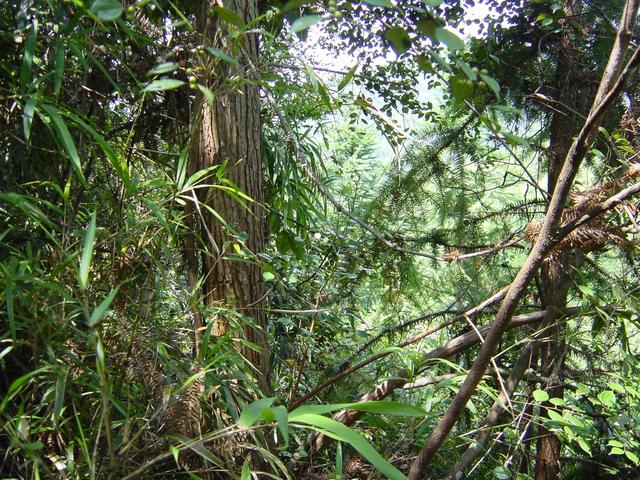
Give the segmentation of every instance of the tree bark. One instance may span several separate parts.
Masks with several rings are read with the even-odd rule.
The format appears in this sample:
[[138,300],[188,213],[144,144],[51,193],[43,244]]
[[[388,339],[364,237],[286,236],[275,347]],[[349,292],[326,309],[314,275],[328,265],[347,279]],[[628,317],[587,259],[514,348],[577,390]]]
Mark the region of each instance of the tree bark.
[[[570,148],[576,125],[589,109],[584,99],[593,95],[579,95],[580,73],[579,52],[571,33],[565,30],[561,37],[555,77],[555,92],[558,108],[554,110],[550,127],[550,144],[548,150],[548,194],[552,195],[565,158]],[[568,253],[563,252],[545,261],[540,272],[540,295],[543,308],[556,312],[566,308],[567,297],[572,278],[572,258]],[[535,475],[536,480],[551,480],[558,477],[560,470],[560,460],[561,446],[559,438],[540,422],[536,444]],[[564,323],[559,324],[557,320],[558,314],[553,314],[545,326],[548,333],[546,341],[541,342],[540,359],[542,375],[550,377],[554,371],[560,374],[564,363],[563,353],[565,345]],[[577,19],[582,9],[582,0],[565,0],[564,7],[567,19]],[[562,398],[563,388],[546,384],[549,396]],[[546,417],[547,409],[553,406],[546,401],[539,407],[539,418]]]
[[[192,173],[215,165],[239,191],[252,198],[244,207],[231,193],[214,187],[199,192],[199,200],[223,218],[227,227],[206,208],[200,208],[196,217],[196,207],[191,207],[192,225],[198,225],[198,234],[207,250],[198,263],[202,280],[202,300],[209,311],[207,326],[196,323],[196,344],[200,341],[203,328],[211,328],[212,335],[218,337],[230,333],[232,325],[238,321],[242,324],[243,338],[259,347],[259,353],[242,342],[237,344],[238,351],[255,367],[255,377],[264,392],[269,393],[268,366],[269,354],[266,336],[265,289],[261,270],[256,258],[265,248],[265,215],[263,207],[263,173],[260,144],[260,100],[254,67],[258,62],[259,47],[257,34],[251,32],[239,39],[235,65],[220,60],[206,74],[208,83],[217,96],[211,104],[201,94],[197,100],[189,156],[189,171]],[[228,36],[228,25],[208,12],[220,2],[211,0],[203,4],[201,18],[204,45],[228,51],[231,41]],[[247,24],[257,17],[257,0],[232,0],[225,3],[224,7],[234,12]],[[252,261],[239,257],[237,248],[242,250]]]

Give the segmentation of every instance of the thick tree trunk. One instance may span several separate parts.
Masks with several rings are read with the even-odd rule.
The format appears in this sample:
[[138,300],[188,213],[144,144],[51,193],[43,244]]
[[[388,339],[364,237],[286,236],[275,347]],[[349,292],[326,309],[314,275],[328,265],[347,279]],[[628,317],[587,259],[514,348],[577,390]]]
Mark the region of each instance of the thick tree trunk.
[[[199,234],[208,251],[201,257],[202,299],[211,312],[207,320],[213,336],[221,336],[230,332],[230,327],[238,321],[243,324],[244,339],[260,347],[258,352],[244,344],[238,344],[238,349],[256,369],[256,378],[264,392],[269,392],[268,367],[269,352],[266,337],[265,290],[261,270],[256,258],[264,249],[263,171],[260,152],[260,103],[254,68],[258,59],[258,38],[255,33],[240,38],[236,66],[220,60],[207,74],[211,88],[217,94],[211,105],[202,95],[197,103],[190,147],[190,173],[212,166],[224,168],[223,176],[253,200],[244,206],[227,191],[214,188],[199,192],[199,199],[224,219],[228,228],[205,208],[200,208],[198,215],[192,207],[193,223],[200,225]],[[229,42],[227,35],[228,25],[214,16],[207,14],[218,1],[204,2],[202,17],[203,44],[224,50]],[[257,16],[257,0],[235,0],[226,2],[224,7],[235,12],[247,23]],[[196,325],[196,343],[200,340],[202,330],[206,325]],[[228,81],[233,77],[240,80]]]

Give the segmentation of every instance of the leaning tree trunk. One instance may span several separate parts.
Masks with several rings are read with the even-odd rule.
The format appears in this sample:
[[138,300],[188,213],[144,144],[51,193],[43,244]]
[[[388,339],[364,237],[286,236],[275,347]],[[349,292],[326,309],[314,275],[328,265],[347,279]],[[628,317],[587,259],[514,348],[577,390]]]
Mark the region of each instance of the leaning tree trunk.
[[[265,288],[257,256],[264,250],[265,220],[263,206],[263,171],[260,152],[260,106],[259,91],[255,80],[259,46],[257,34],[252,33],[231,41],[228,33],[231,26],[210,13],[212,7],[221,5],[219,1],[211,0],[203,3],[201,19],[202,44],[228,52],[238,61],[234,64],[211,57],[216,63],[205,72],[206,81],[216,96],[212,103],[202,96],[198,99],[192,126],[189,171],[193,172],[212,166],[220,166],[224,177],[253,200],[242,205],[237,196],[222,189],[214,188],[199,191],[199,200],[222,217],[227,227],[206,208],[191,207],[191,225],[198,225],[197,234],[208,251],[197,261],[191,261],[191,270],[197,267],[202,280],[201,299],[211,312],[207,320],[196,318],[196,344],[200,341],[203,329],[210,328],[214,338],[228,334],[232,325],[237,321],[246,322],[242,330],[244,339],[256,345],[259,351],[238,342],[238,349],[255,368],[255,377],[264,392],[269,392],[268,369],[269,352],[266,337]],[[224,3],[224,8],[234,11],[246,24],[256,18],[257,12],[257,0],[232,0]]]

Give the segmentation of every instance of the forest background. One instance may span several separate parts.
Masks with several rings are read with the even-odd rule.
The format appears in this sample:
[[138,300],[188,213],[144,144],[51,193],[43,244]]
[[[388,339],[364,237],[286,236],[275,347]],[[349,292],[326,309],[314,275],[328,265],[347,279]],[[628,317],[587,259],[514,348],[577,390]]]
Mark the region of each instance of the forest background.
[[0,8],[0,424],[0,468],[3,478],[332,478],[488,478],[493,479],[634,478],[640,475],[637,214],[640,87],[636,71],[640,56],[637,0],[373,0],[349,1],[8,0]]

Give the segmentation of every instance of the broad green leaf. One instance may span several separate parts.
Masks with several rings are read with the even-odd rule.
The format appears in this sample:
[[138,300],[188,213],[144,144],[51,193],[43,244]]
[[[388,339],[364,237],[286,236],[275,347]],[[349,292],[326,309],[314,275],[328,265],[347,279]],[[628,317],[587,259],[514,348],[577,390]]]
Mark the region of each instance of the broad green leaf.
[[93,255],[96,230],[96,212],[94,211],[89,222],[89,224],[85,232],[83,249],[79,272],[79,285],[82,290],[86,289],[88,282],[88,277],[91,266]]
[[513,145],[529,146],[529,144],[528,140],[524,138],[508,132],[505,132],[504,135],[505,140],[510,144]]
[[147,73],[148,76],[159,75],[169,73],[175,71],[179,67],[178,63],[174,62],[166,62],[156,66]]
[[23,129],[25,140],[29,141],[30,137],[33,118],[37,103],[36,97],[30,97],[25,104],[23,111]]
[[564,416],[560,415],[557,411],[553,410],[547,410],[547,412],[548,418],[554,421],[563,423],[567,423],[563,417]]
[[112,290],[106,298],[100,303],[92,313],[88,321],[88,325],[93,328],[102,318],[109,308],[119,289],[119,287],[112,289]]
[[401,472],[388,462],[357,432],[337,421],[320,415],[308,413],[297,416],[295,422],[310,426],[324,434],[340,441],[348,443],[359,453],[383,474],[388,478],[394,480],[406,480],[406,478]]
[[276,278],[274,274],[270,272],[263,272],[263,280],[266,282],[271,282],[275,281]]
[[275,398],[264,398],[255,401],[250,404],[246,407],[243,410],[238,421],[239,426],[247,428],[253,425],[261,416],[263,410],[270,407],[274,403]]
[[285,445],[288,445],[289,427],[289,423],[287,409],[283,406],[277,406],[271,408],[271,410],[275,419],[277,427],[280,432],[281,433],[285,443]]
[[212,55],[223,60],[224,61],[229,62],[227,63],[237,64],[237,60],[235,58],[230,56],[221,50],[217,48],[211,47],[206,47],[206,51]]
[[42,107],[46,112],[51,120],[55,130],[63,147],[71,160],[72,165],[82,182],[86,185],[86,181],[83,174],[79,155],[76,148],[75,142],[72,137],[65,122],[63,120],[58,111],[53,105],[43,104]]
[[626,452],[621,448],[617,447],[613,447],[610,452],[611,455],[622,455]]
[[289,419],[294,421],[299,415],[310,414],[320,414],[329,413],[337,410],[348,409],[361,411],[370,413],[405,416],[426,416],[426,411],[419,407],[391,401],[372,401],[370,402],[362,402],[320,405],[304,405],[296,409],[289,413]]
[[616,440],[609,440],[607,444],[607,445],[615,447],[623,448],[624,446],[625,445],[621,442]]
[[95,0],[91,6],[90,10],[99,18],[104,21],[112,21],[118,19],[122,14],[124,10],[122,3],[118,0]]
[[242,18],[236,13],[230,10],[219,5],[214,5],[209,12],[210,15],[216,16],[222,20],[228,23],[238,26],[244,26],[244,22]]
[[156,80],[150,83],[144,87],[143,92],[154,92],[170,90],[178,88],[184,85],[185,83],[184,81],[173,79],[159,79],[161,80]]
[[292,32],[297,33],[306,30],[315,24],[322,20],[322,17],[318,15],[306,15],[295,20],[291,27]]
[[496,80],[491,77],[491,76],[485,74],[479,73],[480,77],[494,93],[498,99],[500,96],[500,87]]
[[547,392],[543,390],[535,390],[532,394],[534,398],[537,402],[544,402],[548,400],[550,398]]
[[616,402],[616,397],[613,391],[609,390],[607,390],[600,392],[597,396],[598,400],[604,404],[610,407],[612,407]]
[[450,51],[455,51],[460,50],[465,48],[465,42],[458,35],[451,31],[441,27],[436,27],[434,31],[434,35],[437,40],[442,43],[445,44]]
[[384,37],[391,45],[394,51],[398,56],[406,52],[411,46],[411,39],[409,35],[405,29],[399,26],[394,26],[389,29],[384,33]]
[[626,451],[624,452],[627,458],[631,461],[636,464],[638,464],[640,460],[636,454],[628,450],[624,450]]
[[591,455],[591,452],[589,446],[586,441],[582,438],[577,438],[577,441],[582,450],[586,452],[587,454]]

